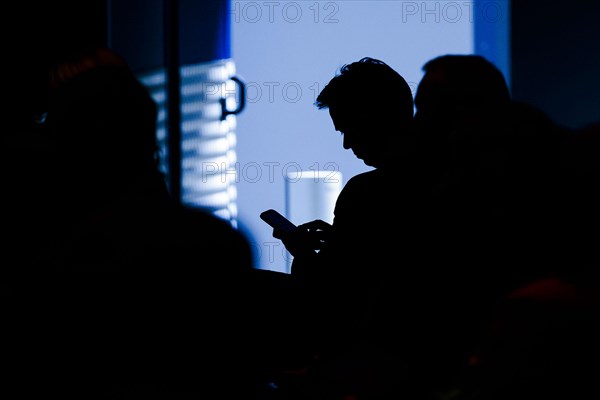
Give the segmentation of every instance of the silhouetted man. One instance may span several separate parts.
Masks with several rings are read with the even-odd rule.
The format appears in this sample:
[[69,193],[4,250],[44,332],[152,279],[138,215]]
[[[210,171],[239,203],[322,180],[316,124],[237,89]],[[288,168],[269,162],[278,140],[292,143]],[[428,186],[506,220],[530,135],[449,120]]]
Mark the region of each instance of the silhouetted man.
[[427,189],[427,211],[424,221],[429,227],[427,238],[431,251],[426,254],[425,264],[432,267],[431,292],[431,306],[426,309],[431,321],[424,321],[422,330],[423,358],[431,360],[428,367],[432,380],[441,387],[451,385],[457,371],[465,366],[483,328],[489,322],[494,305],[510,291],[550,272],[562,245],[556,234],[561,208],[556,200],[560,191],[557,150],[561,139],[551,120],[533,107],[513,101],[502,73],[496,66],[481,56],[448,54],[429,60],[423,67],[424,75],[415,94],[415,130],[419,139],[418,149],[424,172],[423,181]]
[[413,174],[414,140],[411,129],[413,114],[413,100],[410,87],[401,75],[382,61],[367,57],[343,66],[338,73],[322,90],[316,100],[318,109],[328,109],[335,129],[343,136],[343,145],[373,170],[354,176],[346,183],[337,200],[332,225],[319,220],[300,225],[298,230],[289,236],[274,230],[274,236],[281,238],[293,257],[292,276],[298,279],[306,290],[306,302],[313,312],[313,321],[317,348],[331,360],[340,360],[349,357],[359,363],[364,362],[370,366],[363,376],[351,378],[348,374],[341,384],[359,385],[344,389],[351,391],[367,391],[389,389],[387,385],[369,384],[368,388],[359,386],[383,371],[379,369],[382,355],[386,353],[388,340],[379,342],[391,321],[386,314],[376,310],[381,303],[378,299],[383,291],[400,289],[396,285],[404,285],[409,281],[399,276],[412,268],[414,211],[417,194],[414,190],[415,182]]

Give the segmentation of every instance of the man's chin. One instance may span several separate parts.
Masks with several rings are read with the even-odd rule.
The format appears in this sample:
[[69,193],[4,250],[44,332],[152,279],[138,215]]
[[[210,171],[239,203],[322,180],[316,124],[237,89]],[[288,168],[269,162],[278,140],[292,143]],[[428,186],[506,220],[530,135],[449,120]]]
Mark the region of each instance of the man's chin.
[[376,168],[381,165],[381,163],[377,158],[361,155],[360,156],[355,154],[355,155],[358,159],[362,160],[364,164],[370,167]]
[[361,159],[365,165],[366,165],[370,167],[377,168],[380,166],[380,163],[377,162],[372,160],[366,159]]
[[389,164],[389,160],[386,158],[374,158],[376,159],[371,159],[367,162],[365,162],[365,164],[371,167],[375,168],[379,168],[390,165]]

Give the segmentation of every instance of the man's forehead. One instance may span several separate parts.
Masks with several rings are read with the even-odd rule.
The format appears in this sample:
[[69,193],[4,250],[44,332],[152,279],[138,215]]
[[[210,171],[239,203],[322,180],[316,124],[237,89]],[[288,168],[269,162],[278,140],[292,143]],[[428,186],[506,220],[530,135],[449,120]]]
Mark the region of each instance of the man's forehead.
[[417,91],[415,98],[415,102],[420,102],[426,98],[430,98],[433,96],[437,96],[444,92],[446,87],[448,83],[446,74],[442,70],[438,69],[433,69],[426,72],[420,82],[418,86]]
[[371,99],[371,102],[364,100],[362,101],[341,103],[334,106],[330,106],[329,109],[330,115],[333,119],[342,123],[346,121],[355,121],[362,118],[367,115],[369,115],[374,108],[375,104],[374,105]]
[[446,82],[447,81],[447,77],[445,73],[442,69],[436,68],[435,68],[426,72],[423,77],[421,81],[421,83],[432,84],[441,84]]

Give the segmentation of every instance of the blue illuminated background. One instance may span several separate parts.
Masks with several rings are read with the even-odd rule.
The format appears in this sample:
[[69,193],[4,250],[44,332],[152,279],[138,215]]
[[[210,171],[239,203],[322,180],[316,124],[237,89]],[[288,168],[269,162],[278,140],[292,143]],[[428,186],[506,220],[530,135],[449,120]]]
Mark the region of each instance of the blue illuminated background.
[[[287,255],[279,240],[272,238],[272,229],[258,218],[260,213],[270,207],[284,212],[286,206],[284,174],[299,169],[310,170],[334,167],[342,173],[343,182],[368,168],[350,152],[343,149],[341,136],[334,129],[327,112],[316,108],[313,103],[317,94],[343,64],[368,56],[383,60],[405,77],[414,92],[422,75],[421,66],[430,59],[443,54],[481,54],[496,64],[510,83],[509,37],[510,19],[509,1],[476,1],[231,1],[229,14],[231,25],[231,51],[237,73],[247,83],[247,106],[237,119],[238,225],[250,235],[255,252],[255,264],[258,268],[288,272]],[[382,210],[389,210],[389,199],[381,199]]]

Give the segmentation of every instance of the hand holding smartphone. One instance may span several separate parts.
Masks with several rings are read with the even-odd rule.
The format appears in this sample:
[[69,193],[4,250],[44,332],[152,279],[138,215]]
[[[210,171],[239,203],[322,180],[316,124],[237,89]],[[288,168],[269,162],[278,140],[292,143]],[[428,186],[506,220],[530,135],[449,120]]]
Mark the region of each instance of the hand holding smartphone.
[[280,231],[284,233],[289,233],[294,232],[298,227],[274,209],[270,209],[265,211],[260,214],[260,218],[262,219],[272,227],[276,230]]

